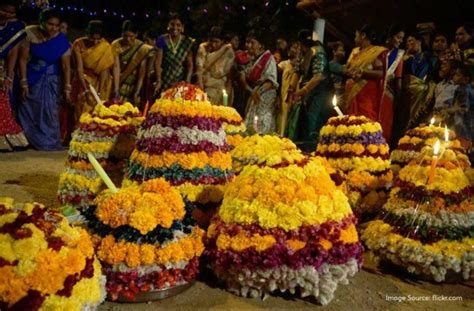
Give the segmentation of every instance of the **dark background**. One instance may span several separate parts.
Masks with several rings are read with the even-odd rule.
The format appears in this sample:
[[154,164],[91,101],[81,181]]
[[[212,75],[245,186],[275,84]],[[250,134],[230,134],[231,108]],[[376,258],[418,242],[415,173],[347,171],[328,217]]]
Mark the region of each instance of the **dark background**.
[[[70,25],[70,35],[71,40],[80,35],[90,19],[102,19],[105,23],[107,37],[111,39],[120,36],[120,26],[125,19],[132,19],[138,24],[141,33],[148,30],[157,35],[166,32],[166,28],[168,12],[172,11],[180,13],[185,22],[187,34],[199,39],[206,38],[208,30],[214,25],[221,25],[229,33],[237,33],[243,38],[250,28],[249,23],[257,17],[261,20],[257,27],[268,33],[268,42],[274,42],[277,36],[282,35],[292,41],[300,28],[312,28],[313,18],[310,13],[314,9],[327,19],[326,41],[338,39],[348,44],[352,43],[355,30],[367,22],[373,24],[378,29],[380,38],[390,24],[395,22],[405,25],[408,30],[413,29],[418,22],[435,22],[438,31],[445,32],[452,41],[457,24],[474,21],[474,0],[451,0],[447,1],[425,0],[316,0],[310,11],[296,9],[297,0],[175,0],[171,1],[151,0],[50,0],[50,4],[63,13],[65,19]],[[24,7],[19,16],[31,24],[37,19],[38,9]]]

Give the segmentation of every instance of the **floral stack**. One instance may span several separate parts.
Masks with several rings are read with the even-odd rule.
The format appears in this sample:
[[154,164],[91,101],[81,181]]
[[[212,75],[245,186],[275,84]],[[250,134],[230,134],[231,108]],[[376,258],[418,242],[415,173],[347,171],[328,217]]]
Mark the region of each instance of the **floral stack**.
[[61,204],[66,215],[73,215],[86,209],[93,201],[95,197],[105,186],[87,158],[87,153],[91,153],[100,163],[116,183],[120,183],[125,165],[125,161],[130,155],[133,149],[136,136],[136,129],[143,120],[137,108],[128,103],[124,104],[112,101],[97,105],[91,114],[86,113],[81,116],[78,127],[73,134],[65,170],[60,176],[58,195]]
[[240,173],[243,169],[245,167],[249,165],[272,166],[282,164],[292,163],[303,160],[305,157],[291,140],[273,135],[260,135],[256,134],[254,135],[245,137],[239,145],[231,151],[233,163],[233,168],[236,174]]
[[226,117],[226,107],[214,106],[206,100],[206,95],[201,89],[186,83],[177,85],[173,88],[163,93],[163,98],[158,100],[151,108],[149,114],[139,130],[136,148],[131,155],[127,172],[127,179],[138,183],[147,180],[163,177],[179,190],[186,202],[198,208],[194,214],[204,227],[222,200],[224,185],[233,179],[232,160],[229,152],[230,148],[226,141],[226,134],[222,126],[222,119],[233,120],[232,114]]
[[247,129],[243,120],[239,113],[235,109],[231,107],[219,106],[218,112],[222,112],[221,120],[223,123],[223,127],[227,137],[227,142],[232,149],[241,143],[243,139],[243,135]]
[[71,227],[63,216],[59,212],[48,209],[38,203],[14,204],[13,199],[5,198],[0,198],[0,310],[84,310],[95,309],[105,298],[105,279],[102,275],[99,261],[95,258],[93,245],[90,237],[84,229]]
[[363,218],[370,217],[378,212],[387,199],[387,193],[392,184],[393,174],[390,168],[389,147],[382,135],[382,129],[379,123],[373,121],[363,116],[340,116],[330,118],[327,123],[321,130],[319,143],[315,154],[327,159],[331,166],[344,178],[350,203],[355,213]]
[[455,280],[462,276],[465,280],[474,275],[474,204],[470,199],[472,194],[469,187],[469,181],[457,160],[458,154],[452,150],[446,150],[438,157],[432,156],[431,147],[425,147],[420,157],[406,165],[399,173],[392,190],[388,201],[384,206],[380,219],[369,222],[361,237],[375,261],[387,262],[400,266],[411,273],[440,282],[446,280]]
[[222,205],[208,228],[205,254],[215,275],[226,284],[228,290],[238,295],[254,297],[260,297],[276,291],[294,293],[298,290],[301,297],[312,296],[322,304],[327,304],[333,298],[338,284],[348,284],[348,277],[352,276],[359,270],[362,260],[362,249],[355,226],[356,219],[352,212],[346,196],[335,185],[319,159],[302,156],[300,150],[293,150],[282,157],[278,151],[262,154],[258,164],[246,166],[231,184],[227,186]]
[[421,151],[424,147],[428,146],[432,147],[437,139],[441,140],[445,140],[445,134],[449,135],[450,143],[450,149],[455,151],[459,162],[466,163],[467,166],[470,166],[469,160],[465,153],[466,153],[459,140],[455,138],[455,133],[439,126],[431,125],[420,125],[420,126],[407,131],[403,137],[399,140],[397,148],[391,152],[390,159],[391,157],[391,165],[392,171],[396,174],[412,160],[420,158]]
[[113,193],[109,190],[102,192],[96,199],[96,205],[90,207],[85,215],[89,229],[92,233],[97,255],[102,263],[104,273],[107,278],[107,292],[111,300],[118,300],[133,301],[141,295],[164,290],[182,285],[191,284],[198,272],[198,259],[204,249],[203,241],[204,231],[193,225],[194,222],[186,212],[184,203],[178,191],[162,178],[157,178],[138,185],[133,185],[119,189],[117,193]]

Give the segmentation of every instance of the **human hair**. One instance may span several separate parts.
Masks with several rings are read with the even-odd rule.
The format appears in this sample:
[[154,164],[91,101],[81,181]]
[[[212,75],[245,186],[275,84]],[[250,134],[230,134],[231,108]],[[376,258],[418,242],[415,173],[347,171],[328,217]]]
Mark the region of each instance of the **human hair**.
[[90,20],[86,29],[86,34],[89,36],[96,34],[98,34],[101,36],[103,36],[103,30],[104,26],[102,21],[100,20]]
[[174,20],[179,20],[183,25],[184,23],[184,22],[182,18],[179,14],[180,13],[174,12],[170,12],[169,14],[169,18],[168,22],[170,22]]
[[389,40],[390,39],[396,35],[401,32],[405,32],[405,29],[403,25],[395,23],[389,26],[385,34],[385,40]]
[[216,38],[222,40],[226,39],[225,38],[225,35],[224,35],[222,27],[218,26],[213,26],[210,30],[209,34],[209,38]]
[[418,41],[422,42],[423,44],[423,38],[422,34],[418,31],[413,31],[408,34],[407,39],[408,37],[412,37],[414,38]]
[[464,77],[468,79],[469,83],[472,79],[472,74],[469,67],[465,64],[463,63],[461,63],[456,67],[454,69],[460,72]]
[[312,39],[312,33],[310,30],[306,29],[301,29],[298,33],[297,38],[299,42],[303,45],[307,47],[313,46],[315,42]]
[[247,39],[254,39],[259,42],[262,46],[266,47],[267,45],[267,41],[266,43],[267,37],[263,31],[259,29],[253,28],[255,29],[250,30],[247,35]]
[[340,48],[340,47],[344,48],[344,45],[342,41],[335,41],[333,42],[329,42],[327,45],[333,52]]
[[122,33],[129,32],[135,33],[135,35],[138,31],[138,29],[136,25],[130,20],[125,20],[122,25]]
[[44,23],[53,18],[55,18],[59,19],[60,22],[62,22],[62,18],[58,11],[55,10],[51,8],[48,8],[41,11],[39,18],[40,23]]
[[365,34],[366,38],[373,44],[379,43],[378,42],[377,37],[377,33],[373,27],[369,24],[366,24],[360,28],[359,31],[360,34]]
[[457,29],[462,27],[463,28],[464,28],[467,33],[471,36],[474,36],[474,30],[472,26],[468,24],[460,24],[457,28]]
[[17,0],[0,0],[0,7],[8,6],[12,6],[16,8],[16,10],[19,6],[19,1]]

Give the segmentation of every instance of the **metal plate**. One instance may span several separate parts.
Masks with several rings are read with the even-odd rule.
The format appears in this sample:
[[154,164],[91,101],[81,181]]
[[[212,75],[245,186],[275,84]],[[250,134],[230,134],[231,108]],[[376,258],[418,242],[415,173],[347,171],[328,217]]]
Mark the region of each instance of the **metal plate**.
[[143,303],[160,300],[168,298],[179,294],[183,292],[189,288],[194,285],[195,281],[191,281],[191,282],[173,287],[149,292],[143,292],[137,293],[134,300],[130,300],[127,298],[121,295],[118,296],[117,300],[114,301],[110,299],[110,296],[107,297],[107,300],[114,302],[127,303]]

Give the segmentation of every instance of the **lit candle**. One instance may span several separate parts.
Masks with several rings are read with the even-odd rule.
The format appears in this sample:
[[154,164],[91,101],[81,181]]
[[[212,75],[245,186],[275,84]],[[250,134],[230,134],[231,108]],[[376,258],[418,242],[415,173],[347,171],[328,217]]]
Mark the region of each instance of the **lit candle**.
[[101,100],[99,96],[98,95],[98,94],[95,89],[92,85],[89,85],[90,89],[91,92],[97,103],[97,104],[101,104]]
[[449,143],[449,131],[447,127],[447,125],[445,125],[445,129],[444,134],[446,144],[447,143]]
[[433,116],[430,121],[430,125],[428,126],[432,127],[433,126],[435,122],[435,118]]
[[259,120],[258,116],[255,116],[253,122],[253,126],[255,131],[258,133],[258,118]]
[[143,117],[146,117],[149,109],[149,101],[146,101],[146,102],[143,112]]
[[334,108],[338,115],[339,116],[343,116],[343,114],[339,107],[337,105],[337,98],[335,94],[332,101],[332,104]]
[[101,178],[109,189],[110,189],[112,193],[117,193],[118,191],[116,187],[110,178],[96,159],[91,153],[87,153],[87,156],[90,162],[93,166],[96,171]]
[[228,106],[228,95],[225,89],[222,90],[223,100],[223,104],[224,106]]
[[440,148],[440,142],[441,141],[437,140],[433,147],[433,155],[430,172],[428,180],[428,185],[432,184],[434,180],[434,178],[436,174],[436,168],[438,160],[438,156]]

